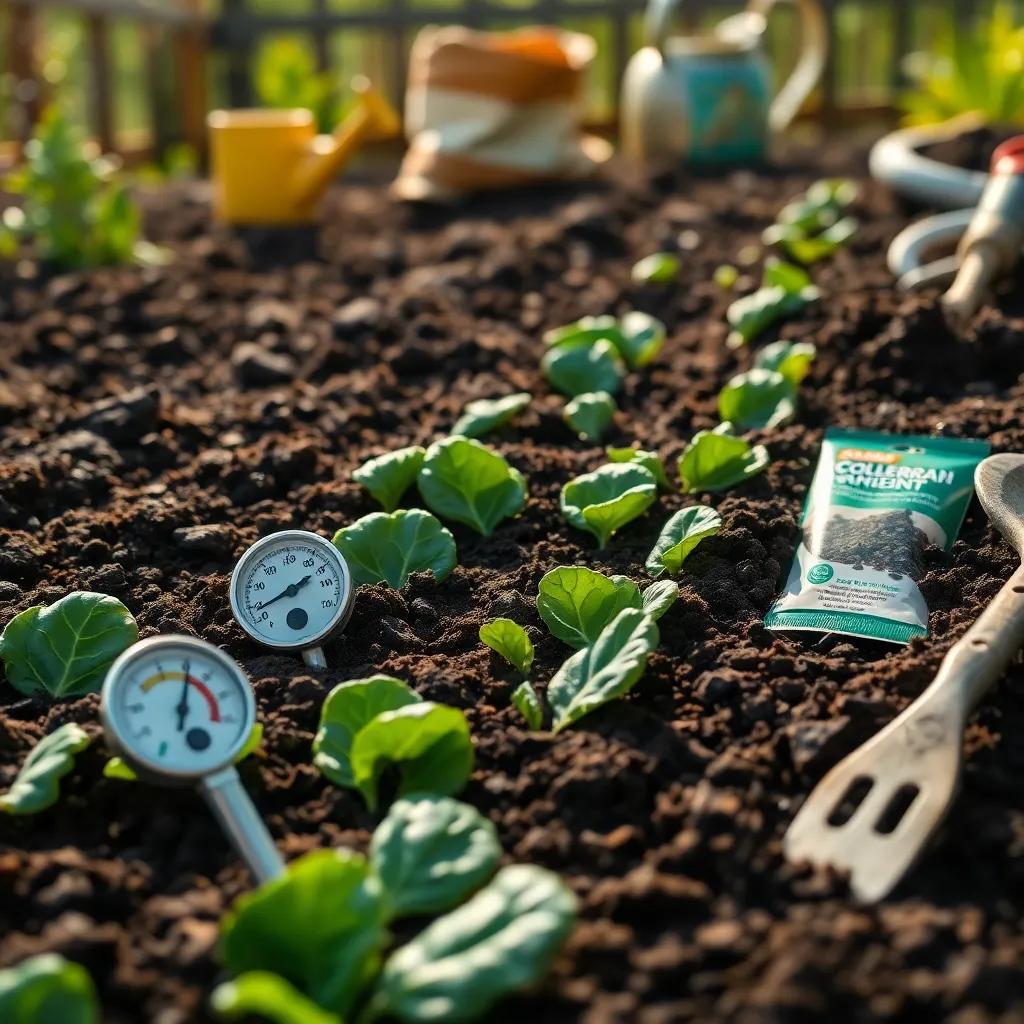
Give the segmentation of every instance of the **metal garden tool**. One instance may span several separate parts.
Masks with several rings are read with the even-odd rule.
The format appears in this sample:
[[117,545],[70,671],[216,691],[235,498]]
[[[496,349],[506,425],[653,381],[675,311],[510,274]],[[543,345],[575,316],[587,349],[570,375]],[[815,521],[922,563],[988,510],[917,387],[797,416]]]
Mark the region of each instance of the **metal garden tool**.
[[[817,786],[792,822],[783,842],[788,860],[827,864],[849,872],[852,892],[861,902],[873,902],[886,896],[905,874],[942,821],[953,800],[961,769],[963,732],[971,710],[1008,665],[1024,641],[1024,564],[1020,566],[971,628],[948,652],[933,682],[917,700],[882,731],[832,769]],[[975,477],[977,493],[989,519],[1024,559],[1024,455],[1002,454],[986,458],[978,467]]]

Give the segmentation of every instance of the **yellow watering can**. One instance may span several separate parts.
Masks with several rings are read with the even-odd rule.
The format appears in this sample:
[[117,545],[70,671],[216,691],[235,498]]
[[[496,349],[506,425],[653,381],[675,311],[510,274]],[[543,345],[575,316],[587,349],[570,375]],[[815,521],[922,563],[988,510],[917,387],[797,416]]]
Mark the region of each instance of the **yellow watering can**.
[[216,110],[208,117],[215,215],[220,220],[239,225],[295,225],[313,222],[317,202],[343,166],[370,134],[397,135],[401,125],[397,114],[365,77],[359,76],[351,83],[359,103],[331,135],[317,135],[313,112],[303,108]]

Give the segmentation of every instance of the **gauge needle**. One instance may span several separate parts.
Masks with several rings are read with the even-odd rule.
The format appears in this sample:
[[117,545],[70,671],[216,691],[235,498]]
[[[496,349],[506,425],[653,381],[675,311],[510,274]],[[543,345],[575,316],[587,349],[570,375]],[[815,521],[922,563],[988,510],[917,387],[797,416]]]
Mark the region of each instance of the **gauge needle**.
[[181,694],[178,702],[175,708],[178,718],[177,731],[182,733],[189,710],[189,704],[188,700],[189,692],[189,675],[190,663],[186,660],[183,666],[184,679]]
[[296,597],[300,589],[307,585],[311,578],[311,575],[307,575],[300,580],[291,584],[283,591],[270,600],[263,602],[257,606],[256,610],[262,610],[284,598]]

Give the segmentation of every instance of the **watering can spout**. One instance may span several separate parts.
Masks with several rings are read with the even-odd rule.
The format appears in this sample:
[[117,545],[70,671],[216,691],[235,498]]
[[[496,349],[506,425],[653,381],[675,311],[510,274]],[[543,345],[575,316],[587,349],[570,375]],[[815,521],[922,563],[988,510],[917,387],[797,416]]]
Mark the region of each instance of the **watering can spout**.
[[400,129],[400,117],[388,102],[364,76],[356,76],[351,86],[357,97],[357,105],[338,126],[332,135],[320,135],[313,139],[306,157],[298,167],[292,189],[293,201],[302,206],[314,203],[326,189],[367,137],[373,134],[388,136],[397,134]]

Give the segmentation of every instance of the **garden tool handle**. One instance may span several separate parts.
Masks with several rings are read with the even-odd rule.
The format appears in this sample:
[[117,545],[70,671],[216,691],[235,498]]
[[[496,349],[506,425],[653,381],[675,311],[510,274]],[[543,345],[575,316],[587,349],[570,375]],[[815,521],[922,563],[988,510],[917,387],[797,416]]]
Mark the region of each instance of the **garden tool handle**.
[[941,690],[945,698],[955,702],[965,718],[1004,670],[1024,643],[1024,565],[1021,564],[967,632],[947,653],[935,678],[921,700],[930,694],[938,699]]

